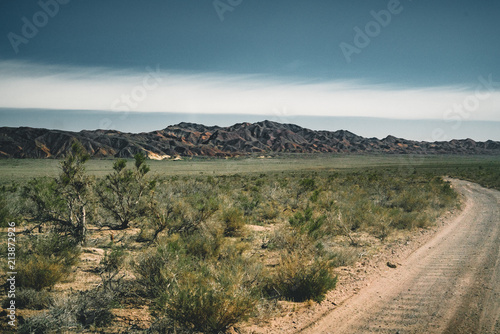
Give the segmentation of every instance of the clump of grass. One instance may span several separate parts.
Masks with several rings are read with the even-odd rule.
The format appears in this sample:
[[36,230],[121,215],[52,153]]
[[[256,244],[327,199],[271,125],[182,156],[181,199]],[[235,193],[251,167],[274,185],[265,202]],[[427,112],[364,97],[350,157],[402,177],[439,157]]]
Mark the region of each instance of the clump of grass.
[[184,328],[205,333],[218,333],[225,332],[233,325],[248,318],[252,312],[257,302],[257,298],[249,290],[244,288],[244,276],[241,269],[231,268],[214,268],[210,266],[202,266],[165,292],[161,299],[165,301],[164,314]]
[[41,235],[31,240],[31,244],[27,244],[22,250],[19,255],[20,259],[20,264],[17,269],[18,274],[16,283],[18,287],[25,288],[30,288],[39,291],[45,288],[51,288],[69,274],[73,265],[77,263],[80,253],[80,249],[76,246],[74,241],[55,233],[50,233],[46,235]]
[[48,311],[38,314],[29,318],[19,327],[18,332],[24,334],[62,332],[74,332],[93,327],[101,327],[109,325],[113,317],[111,310],[114,300],[114,294],[108,291],[94,290],[83,292],[79,292],[68,297],[57,299],[53,304]]
[[45,288],[49,288],[50,289],[64,277],[65,277],[67,273],[66,269],[62,264],[55,262],[49,258],[46,258],[42,256],[33,255],[28,258],[24,259],[17,270],[18,274],[16,283],[19,287],[24,288],[32,289],[39,291]]
[[[155,300],[159,314],[168,318],[181,329],[206,333],[214,333],[225,332],[233,325],[248,318],[252,313],[258,299],[258,295],[251,283],[258,277],[258,268],[250,262],[244,259],[237,248],[220,252],[217,256],[213,256],[193,250],[193,236],[176,235],[160,242],[156,251],[148,252],[135,268],[139,277],[138,281],[150,295],[157,293]],[[206,238],[196,237],[201,240]]]
[[245,219],[243,216],[243,212],[239,209],[233,207],[223,211],[221,219],[224,225],[224,236],[230,237],[241,236],[243,228],[245,224]]
[[327,257],[330,262],[330,266],[337,267],[350,266],[356,263],[359,257],[359,252],[357,249],[350,247],[348,248],[344,247],[342,248],[337,248],[331,251],[327,255]]
[[312,300],[318,303],[324,300],[327,292],[336,287],[337,277],[332,274],[332,268],[330,262],[324,259],[313,259],[298,252],[282,254],[279,267],[271,281],[266,288],[268,294],[273,295],[278,298],[299,302],[308,300]]

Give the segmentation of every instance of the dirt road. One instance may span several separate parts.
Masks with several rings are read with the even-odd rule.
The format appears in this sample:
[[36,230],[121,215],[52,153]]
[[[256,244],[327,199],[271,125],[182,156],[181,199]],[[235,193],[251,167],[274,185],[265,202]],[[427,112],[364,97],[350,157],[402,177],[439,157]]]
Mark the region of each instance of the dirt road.
[[366,333],[390,333],[394,334],[421,333],[476,333],[487,334],[500,333],[500,192],[483,188],[475,184],[464,181],[452,180],[453,186],[465,196],[464,210],[452,223],[442,229],[427,243],[414,252],[397,267],[374,281],[356,295],[347,300],[302,333],[347,333],[351,334]]

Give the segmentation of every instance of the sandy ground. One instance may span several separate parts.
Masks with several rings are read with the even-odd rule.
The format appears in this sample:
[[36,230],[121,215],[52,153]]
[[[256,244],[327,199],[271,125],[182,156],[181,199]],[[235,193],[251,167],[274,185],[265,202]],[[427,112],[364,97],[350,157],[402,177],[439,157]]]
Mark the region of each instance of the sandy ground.
[[387,269],[366,283],[365,287],[351,297],[346,299],[331,310],[295,333],[400,333],[476,333],[487,334],[500,333],[500,192],[483,188],[475,184],[464,181],[452,180],[453,186],[463,194],[465,199],[461,213],[443,226],[430,240],[403,259],[396,269]]

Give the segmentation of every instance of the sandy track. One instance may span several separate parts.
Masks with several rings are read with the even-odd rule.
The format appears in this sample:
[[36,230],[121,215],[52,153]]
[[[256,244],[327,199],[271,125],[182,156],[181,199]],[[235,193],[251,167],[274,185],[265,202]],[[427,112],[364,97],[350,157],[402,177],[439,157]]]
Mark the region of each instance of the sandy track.
[[453,222],[442,229],[428,242],[405,259],[398,268],[388,271],[354,296],[347,300],[301,333],[394,333],[476,333],[487,334],[500,333],[500,192],[483,188],[475,184],[464,181],[452,180],[453,186],[465,196],[464,210]]

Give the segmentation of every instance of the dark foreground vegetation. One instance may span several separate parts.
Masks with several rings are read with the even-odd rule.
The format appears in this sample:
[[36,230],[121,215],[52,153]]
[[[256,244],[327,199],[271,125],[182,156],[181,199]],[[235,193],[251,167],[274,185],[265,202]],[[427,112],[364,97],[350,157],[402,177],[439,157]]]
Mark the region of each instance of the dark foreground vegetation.
[[[464,167],[427,165],[336,170],[326,169],[166,176],[151,172],[144,156],[137,154],[134,161],[116,160],[110,173],[97,177],[86,172],[87,156],[81,146],[75,143],[71,154],[63,161],[57,177],[34,178],[29,181],[3,185],[0,197],[0,222],[4,228],[9,221],[15,221],[18,228],[17,243],[16,305],[18,309],[40,310],[23,319],[18,333],[44,333],[54,331],[106,332],[117,320],[114,310],[126,305],[147,308],[151,316],[149,329],[127,328],[127,332],[172,333],[223,333],[242,322],[265,317],[279,307],[279,300],[294,303],[323,301],[328,291],[334,289],[337,281],[336,268],[352,264],[395,236],[431,226],[438,216],[458,205],[457,195],[442,176],[446,175],[470,179],[491,187],[499,187],[499,167],[495,162]],[[84,289],[66,290],[58,288],[73,281],[83,254],[99,253],[99,261],[86,271],[100,279]],[[10,299],[4,298],[3,307],[9,306]]]

